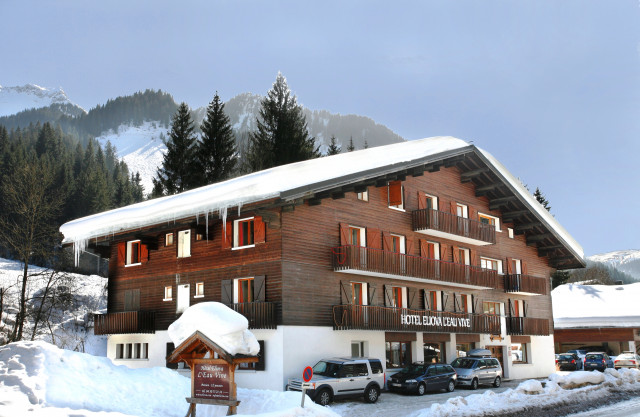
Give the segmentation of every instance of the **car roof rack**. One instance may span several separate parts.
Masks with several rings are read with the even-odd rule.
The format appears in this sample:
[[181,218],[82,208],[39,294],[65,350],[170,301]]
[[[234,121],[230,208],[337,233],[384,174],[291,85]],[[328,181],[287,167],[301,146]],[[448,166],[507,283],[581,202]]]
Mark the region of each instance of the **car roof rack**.
[[484,358],[492,357],[492,354],[490,350],[486,349],[472,349],[467,352],[467,357]]

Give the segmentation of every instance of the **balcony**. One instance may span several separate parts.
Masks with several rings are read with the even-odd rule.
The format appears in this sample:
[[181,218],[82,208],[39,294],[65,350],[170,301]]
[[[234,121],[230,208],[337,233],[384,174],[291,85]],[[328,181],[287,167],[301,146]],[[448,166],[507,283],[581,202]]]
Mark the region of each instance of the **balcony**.
[[442,261],[364,247],[346,245],[332,248],[332,264],[334,271],[338,272],[398,279],[419,282],[452,286],[465,288],[480,289],[502,288],[503,282],[496,271],[467,266],[467,265]]
[[515,274],[509,274],[504,276],[504,284],[505,292],[526,295],[548,295],[547,282],[548,280],[544,278],[527,275]]
[[248,303],[238,303],[226,305],[230,308],[246,317],[249,323],[249,329],[277,329],[276,312],[276,303],[270,302],[250,302]]
[[432,209],[421,209],[412,212],[412,223],[414,231],[436,237],[449,239],[473,245],[488,245],[496,243],[495,226],[466,218],[460,217],[453,214]]
[[524,317],[506,317],[507,333],[509,335],[519,335],[542,336],[546,336],[550,334],[549,327],[549,320],[547,319]]
[[100,335],[125,334],[148,333],[155,333],[155,312],[145,311],[130,311],[124,312],[101,314],[94,314],[94,335]]
[[397,331],[416,331],[432,333],[467,333],[490,334],[500,334],[500,316],[495,315],[460,313],[386,307],[380,306],[354,305],[338,305],[333,307],[334,330],[374,330]]

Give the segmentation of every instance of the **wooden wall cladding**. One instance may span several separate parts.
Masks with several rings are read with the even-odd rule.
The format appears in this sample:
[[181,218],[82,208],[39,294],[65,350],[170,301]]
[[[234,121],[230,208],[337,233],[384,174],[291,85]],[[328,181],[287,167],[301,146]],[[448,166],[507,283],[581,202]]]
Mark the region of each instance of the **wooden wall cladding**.
[[612,341],[623,342],[634,340],[634,333],[639,329],[635,328],[598,328],[576,329],[556,329],[554,331],[554,342],[558,343],[581,342],[585,343],[590,342]]

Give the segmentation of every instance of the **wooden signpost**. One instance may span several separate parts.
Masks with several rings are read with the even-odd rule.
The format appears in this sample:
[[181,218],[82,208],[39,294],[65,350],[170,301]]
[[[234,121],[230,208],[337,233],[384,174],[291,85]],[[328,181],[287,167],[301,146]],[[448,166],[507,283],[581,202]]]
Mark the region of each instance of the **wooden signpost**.
[[187,397],[186,401],[190,405],[185,417],[196,417],[196,404],[206,404],[228,406],[227,415],[237,415],[237,406],[241,403],[237,400],[236,385],[234,379],[236,366],[241,363],[250,363],[258,361],[258,357],[242,355],[232,355],[200,332],[196,332],[179,345],[166,360],[171,363],[184,361],[191,370],[191,397]]

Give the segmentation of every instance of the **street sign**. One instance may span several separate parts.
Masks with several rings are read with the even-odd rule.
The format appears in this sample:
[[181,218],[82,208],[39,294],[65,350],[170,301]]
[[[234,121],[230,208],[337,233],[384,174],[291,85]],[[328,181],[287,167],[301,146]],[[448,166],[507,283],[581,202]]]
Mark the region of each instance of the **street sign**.
[[313,371],[312,367],[308,366],[303,370],[303,378],[304,382],[308,382],[312,379],[313,375]]

